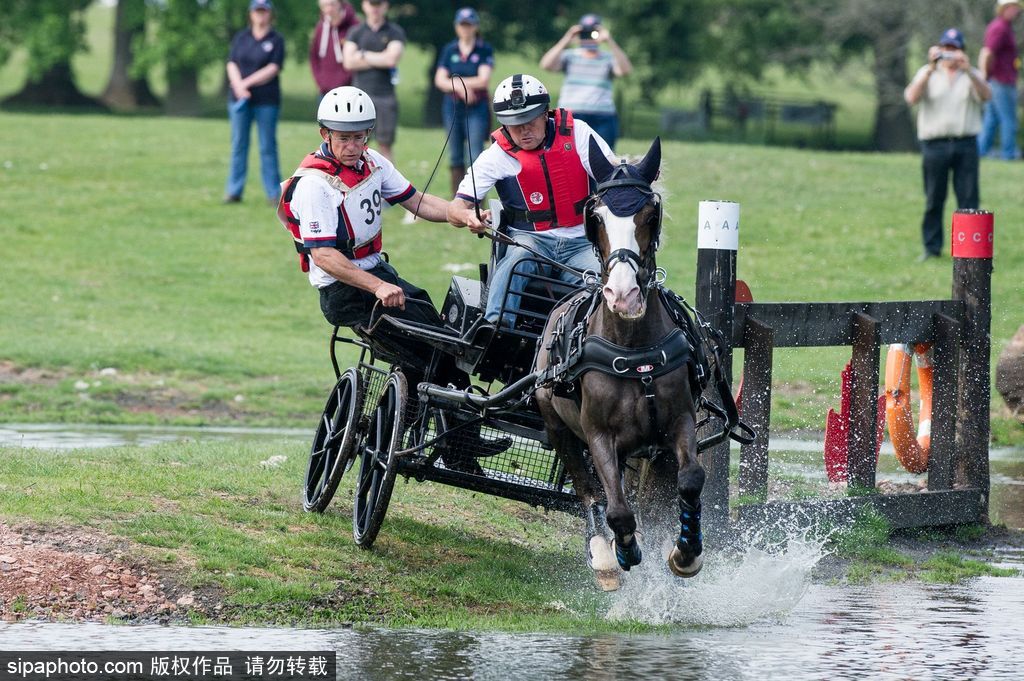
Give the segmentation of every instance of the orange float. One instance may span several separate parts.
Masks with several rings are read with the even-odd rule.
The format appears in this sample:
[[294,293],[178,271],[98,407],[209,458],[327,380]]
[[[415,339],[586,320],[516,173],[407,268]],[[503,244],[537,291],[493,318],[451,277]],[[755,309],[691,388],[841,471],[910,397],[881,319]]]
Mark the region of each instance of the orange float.
[[[885,380],[886,421],[897,459],[907,471],[918,474],[927,472],[931,441],[931,430],[933,375],[931,344],[923,343],[912,347],[906,344],[893,344],[889,346],[886,359]],[[911,367],[915,362],[917,366],[920,397],[919,424],[915,435],[912,415],[910,386]]]

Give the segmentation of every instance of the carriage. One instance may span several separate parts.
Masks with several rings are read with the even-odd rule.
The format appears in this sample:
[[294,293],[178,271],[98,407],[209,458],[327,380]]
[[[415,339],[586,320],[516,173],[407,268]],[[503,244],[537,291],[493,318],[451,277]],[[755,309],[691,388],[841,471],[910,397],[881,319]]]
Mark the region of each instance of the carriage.
[[[352,530],[358,546],[370,548],[385,517],[396,477],[433,481],[574,514],[580,507],[564,468],[547,441],[543,422],[531,398],[535,377],[531,372],[537,342],[549,312],[559,300],[585,287],[562,282],[547,263],[528,258],[515,273],[528,281],[514,313],[507,295],[502,311],[514,317],[513,326],[494,329],[480,324],[486,297],[485,281],[505,249],[503,243],[495,242],[489,267],[481,265],[481,280],[454,275],[436,327],[390,317],[382,310],[350,336],[335,326],[330,339],[330,355],[337,381],[330,393],[314,436],[302,497],[306,511],[322,512],[328,507],[343,475],[352,468],[356,472]],[[408,386],[400,366],[412,362],[387,341],[397,333],[429,344],[434,356],[417,399],[413,397],[419,386]],[[458,390],[432,383],[434,369],[444,353],[475,379],[472,390]],[[478,430],[481,438],[508,438],[512,444],[501,453],[478,459],[469,433]],[[336,350],[346,344],[358,348],[358,362],[342,370]],[[446,462],[441,454],[455,450],[479,463],[472,469]],[[493,385],[506,386],[492,394]]]
[[[488,279],[510,240],[499,223],[489,265],[481,265],[479,281],[455,275],[434,326],[395,318],[378,308],[367,325],[355,329],[355,338],[334,329],[329,346],[336,379],[315,433],[303,491],[304,509],[322,513],[328,506],[344,473],[356,469],[353,497],[353,536],[359,547],[370,548],[379,533],[397,476],[441,483],[583,516],[587,521],[588,548],[604,530],[603,504],[588,481],[603,478],[609,503],[619,504],[615,492],[607,493],[608,466],[603,459],[595,465],[584,441],[579,464],[562,450],[566,442],[550,442],[551,414],[542,414],[541,392],[550,399],[553,384],[559,397],[571,400],[574,383],[561,380],[578,365],[565,358],[585,355],[586,318],[580,310],[600,308],[602,282],[599,273],[585,273],[582,284],[566,284],[559,275],[558,265],[540,256],[524,260],[515,267],[520,284],[506,295],[498,318],[513,323],[496,327],[481,323]],[[748,443],[754,434],[740,422],[717,353],[721,340],[690,306],[662,286],[663,276],[654,276],[653,259],[658,234],[647,241],[650,275],[644,286],[673,316],[669,326],[683,330],[672,347],[684,347],[685,358],[674,364],[670,345],[656,345],[662,367],[648,376],[636,375],[659,363],[649,350],[617,349],[624,355],[609,357],[607,365],[587,368],[613,375],[630,372],[643,383],[653,430],[664,391],[656,401],[653,378],[687,365],[691,384],[682,386],[680,396],[690,410],[689,431],[706,426],[712,433],[684,448],[683,456],[696,463],[696,452],[731,438]],[[424,381],[410,387],[400,367],[412,362],[389,340],[413,338],[431,348],[431,359],[423,369]],[[435,383],[437,365],[450,360],[474,379],[472,387],[460,389]],[[659,456],[673,447],[652,447],[628,455],[676,467],[675,456]],[[360,350],[357,364],[342,371],[336,351],[340,344],[352,344]],[[554,319],[565,322],[561,360],[552,362]],[[604,192],[648,184],[651,180],[611,180]],[[615,555],[624,571],[641,560],[638,547],[633,555]],[[600,253],[607,268],[629,257],[622,248],[611,255]],[[472,448],[488,442],[502,441],[482,456]],[[612,549],[621,550],[623,534],[616,527]],[[702,395],[704,386],[713,380],[718,394]],[[679,405],[663,404],[659,409],[662,418]],[[617,467],[638,470],[621,457]],[[697,520],[694,538],[699,541],[699,486]]]

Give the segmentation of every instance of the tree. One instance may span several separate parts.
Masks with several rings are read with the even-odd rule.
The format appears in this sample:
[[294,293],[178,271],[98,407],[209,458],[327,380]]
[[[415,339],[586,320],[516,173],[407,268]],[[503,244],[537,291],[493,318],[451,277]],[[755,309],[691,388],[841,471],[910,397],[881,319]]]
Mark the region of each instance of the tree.
[[144,39],[145,23],[145,0],[119,0],[117,4],[114,32],[114,60],[107,86],[101,96],[101,100],[114,107],[124,109],[134,109],[146,106],[156,106],[159,102],[150,89],[144,71],[138,73],[134,70],[135,48]]
[[652,105],[659,91],[670,83],[684,83],[696,77],[705,63],[717,63],[722,53],[709,31],[714,18],[714,0],[697,0],[667,3],[660,0],[632,0],[628,2],[607,2],[607,17],[613,26],[615,39],[627,54],[634,66],[634,73],[631,77],[639,83],[642,100]]
[[5,60],[10,54],[12,44],[24,47],[28,55],[28,79],[23,89],[5,101],[9,104],[68,107],[103,107],[98,101],[81,93],[74,81],[71,65],[72,56],[85,49],[83,12],[92,0],[9,0],[5,3],[3,36],[4,48],[0,48],[0,56]]

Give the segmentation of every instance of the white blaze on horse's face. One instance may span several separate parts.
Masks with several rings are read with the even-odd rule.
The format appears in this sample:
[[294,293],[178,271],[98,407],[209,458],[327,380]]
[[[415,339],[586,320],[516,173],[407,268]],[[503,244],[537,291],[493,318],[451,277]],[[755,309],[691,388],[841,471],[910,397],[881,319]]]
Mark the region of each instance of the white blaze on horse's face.
[[[625,319],[635,319],[643,316],[645,311],[644,307],[646,302],[641,296],[637,280],[636,264],[630,260],[616,260],[609,271],[607,280],[602,292],[609,310]],[[620,217],[613,215],[606,206],[600,206],[595,210],[601,217],[609,245],[609,255],[621,249],[629,250],[640,256],[640,248],[636,238],[636,226],[634,222],[634,216]]]

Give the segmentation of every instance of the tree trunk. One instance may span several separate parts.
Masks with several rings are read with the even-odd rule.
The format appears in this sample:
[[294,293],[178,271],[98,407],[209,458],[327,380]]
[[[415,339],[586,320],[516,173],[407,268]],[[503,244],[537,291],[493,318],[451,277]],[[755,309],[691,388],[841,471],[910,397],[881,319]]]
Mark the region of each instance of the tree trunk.
[[888,27],[874,38],[875,76],[877,103],[873,135],[874,148],[879,151],[911,151],[917,148],[916,137],[909,110],[903,98],[903,92],[907,79],[907,41],[904,30],[897,30],[893,27]]
[[995,384],[998,391],[1008,406],[1023,423],[1024,421],[1024,375],[1024,326],[1021,326],[1009,344],[1002,352],[997,363]]
[[187,116],[196,117],[202,115],[202,104],[198,87],[198,69],[194,67],[179,67],[173,70],[168,69],[168,93],[164,105],[165,114],[176,116]]
[[101,99],[107,104],[118,109],[133,110],[143,107],[157,106],[159,102],[150,89],[145,78],[132,78],[130,72],[134,59],[133,43],[137,36],[141,36],[144,31],[144,19],[145,7],[144,0],[119,0],[116,11],[115,30],[114,61],[109,80]]
[[53,65],[36,80],[27,82],[21,91],[4,100],[4,105],[16,105],[54,107],[94,108],[106,110],[106,106],[96,99],[82,93],[75,84],[70,62],[66,60]]

